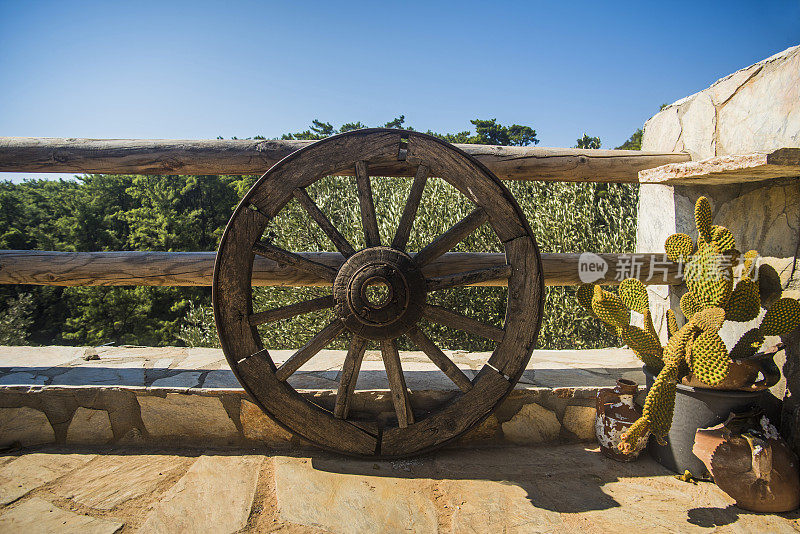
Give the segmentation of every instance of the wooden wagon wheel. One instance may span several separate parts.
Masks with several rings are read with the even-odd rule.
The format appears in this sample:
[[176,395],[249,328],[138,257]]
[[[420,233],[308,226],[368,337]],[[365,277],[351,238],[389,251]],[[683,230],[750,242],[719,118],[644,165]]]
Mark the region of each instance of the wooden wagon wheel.
[[[424,134],[393,129],[367,129],[327,138],[285,157],[257,181],[234,212],[222,238],[217,255],[213,284],[214,312],[221,344],[233,371],[245,389],[268,415],[296,434],[327,449],[362,456],[400,457],[427,451],[461,435],[489,415],[515,385],[524,370],[535,344],[542,312],[543,278],[538,248],[526,219],[507,189],[479,162],[446,142]],[[253,311],[251,279],[254,253],[316,276],[330,284],[332,294],[271,310]],[[344,256],[341,267],[336,269],[275,246],[261,239],[268,223],[294,197]],[[475,210],[414,255],[405,250],[428,175],[444,179],[475,204]],[[308,186],[326,175],[355,174],[366,248],[356,252],[305,191]],[[508,277],[508,295],[503,329],[425,302],[430,291]],[[433,411],[415,410],[405,380],[395,339],[405,335],[457,385],[461,392]],[[350,418],[349,407],[368,339],[379,343],[397,420],[382,427],[376,422]],[[327,409],[300,395],[286,380],[338,335],[349,335],[349,345],[334,406]],[[447,252],[483,224],[488,223],[505,249],[507,265],[426,279],[424,267]],[[277,368],[255,326],[325,308],[334,308],[334,320]],[[417,326],[424,319],[496,341],[495,349],[483,368],[471,381]],[[412,187],[392,243],[381,244],[370,185],[369,171],[381,176],[414,176]],[[377,287],[383,294],[377,297],[370,293]]]

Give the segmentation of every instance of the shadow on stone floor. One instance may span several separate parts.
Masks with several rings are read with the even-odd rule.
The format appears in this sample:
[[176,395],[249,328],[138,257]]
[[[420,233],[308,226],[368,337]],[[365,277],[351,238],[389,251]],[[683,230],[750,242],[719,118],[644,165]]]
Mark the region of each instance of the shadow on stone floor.
[[416,458],[378,461],[340,458],[324,453],[311,455],[314,469],[334,473],[367,476],[458,481],[490,481],[521,488],[533,506],[561,513],[573,513],[622,507],[620,503],[601,489],[607,484],[617,482],[622,478],[649,477],[672,474],[647,457],[633,463],[618,463],[604,457],[599,452],[580,445],[565,446],[510,448],[490,448],[467,450],[444,450]]
[[788,520],[800,519],[800,510],[777,514],[752,512],[739,508],[732,504],[725,507],[699,507],[688,510],[688,522],[692,524],[705,528],[709,528],[720,527],[734,523],[742,516],[769,517],[777,515]]

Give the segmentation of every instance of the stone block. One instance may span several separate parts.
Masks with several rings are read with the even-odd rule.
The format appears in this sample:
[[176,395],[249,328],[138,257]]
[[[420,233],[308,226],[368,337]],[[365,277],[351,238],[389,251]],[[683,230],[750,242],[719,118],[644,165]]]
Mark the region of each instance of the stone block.
[[137,399],[141,408],[141,415],[146,431],[154,438],[170,438],[179,441],[183,438],[189,441],[233,442],[239,439],[239,435],[235,425],[228,415],[219,398],[188,394],[168,393],[165,398],[153,395],[141,395]]
[[492,414],[477,426],[468,431],[456,442],[458,443],[490,442],[497,439],[500,434],[500,424],[495,414]]
[[513,443],[522,445],[529,444],[536,444],[556,440],[559,435],[561,426],[554,412],[536,404],[526,404],[508,421],[502,423],[502,429],[505,439]]
[[245,439],[261,442],[267,445],[279,447],[288,445],[293,435],[285,430],[268,416],[256,405],[248,400],[241,399],[240,419]]
[[150,495],[156,495],[164,482],[188,469],[194,460],[190,457],[156,454],[151,455],[139,454],[126,454],[120,455],[104,454],[97,457],[92,463],[81,467],[60,479],[55,491],[58,496],[97,510],[111,510],[128,501]]
[[28,407],[0,408],[0,446],[6,446],[16,443],[26,446],[32,446],[55,442],[55,436],[52,426],[44,413],[33,408]]
[[594,422],[597,410],[593,407],[577,406],[567,406],[565,410],[562,422],[564,429],[575,435],[581,440],[595,440]]
[[152,382],[151,387],[185,388],[198,387],[202,373],[203,372],[195,371],[184,371],[171,376],[157,379]]
[[800,146],[800,46],[795,46],[721,79],[708,88],[674,103],[647,121],[644,131],[642,149],[648,151],[685,151],[692,155],[694,161],[714,156],[772,151],[779,148]]
[[75,412],[68,428],[66,440],[68,444],[105,444],[113,440],[114,437],[109,416],[106,411],[79,407]]

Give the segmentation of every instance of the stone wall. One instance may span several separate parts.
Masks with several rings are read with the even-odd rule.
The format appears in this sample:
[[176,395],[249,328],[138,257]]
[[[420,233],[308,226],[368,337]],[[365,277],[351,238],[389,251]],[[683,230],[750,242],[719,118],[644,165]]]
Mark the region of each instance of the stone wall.
[[[308,443],[275,423],[258,408],[241,389],[161,388],[98,386],[0,386],[0,447],[19,446],[28,447],[49,444],[86,445],[118,445],[152,447],[260,446],[274,448],[306,448]],[[599,387],[542,388],[518,386],[489,418],[459,439],[454,446],[497,445],[534,445],[594,440],[595,400]],[[392,410],[388,391],[366,391],[355,392],[353,405],[372,405],[377,412]],[[452,392],[424,392],[412,392],[412,402],[419,407],[444,401]],[[305,391],[305,395],[320,403],[330,404],[336,391]]]
[[[719,80],[709,88],[671,104],[649,120],[645,125],[642,150],[686,151],[696,160],[731,154],[766,153],[783,147],[800,147],[800,46],[795,46]],[[714,223],[730,228],[741,251],[756,249],[779,274],[785,291],[783,295],[800,299],[800,264],[797,260],[800,249],[800,181],[793,178],[743,184],[700,186],[677,186],[646,184],[641,185],[637,235],[637,252],[664,252],[664,240],[672,233],[683,232],[697,239],[693,210],[696,199],[703,195],[709,198],[714,214]],[[671,308],[682,318],[678,304],[685,287],[650,286],[652,308],[661,336],[666,338],[666,326],[663,322],[665,309]],[[799,424],[787,421],[783,428],[789,434],[795,434],[794,427],[800,428],[800,410],[793,408],[792,388],[800,399],[800,375],[788,364],[783,371],[790,385],[785,404],[794,414],[790,418]],[[722,337],[729,345],[754,324],[727,324]],[[787,340],[789,359],[800,358],[800,348],[795,337]],[[772,392],[783,397],[783,382]],[[795,443],[800,452],[800,431]]]
[[795,46],[721,79],[708,88],[669,105],[646,123],[642,150],[651,151],[688,152],[694,160],[702,160],[713,156],[771,151],[779,148],[800,146],[800,52],[800,46]]

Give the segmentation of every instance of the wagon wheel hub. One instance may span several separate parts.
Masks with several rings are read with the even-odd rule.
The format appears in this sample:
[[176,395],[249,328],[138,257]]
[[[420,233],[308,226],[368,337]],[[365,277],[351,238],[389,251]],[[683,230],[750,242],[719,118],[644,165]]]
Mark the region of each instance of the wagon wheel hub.
[[333,292],[336,313],[351,332],[367,339],[380,341],[399,337],[413,327],[421,317],[426,297],[426,285],[424,277],[410,256],[400,251],[385,247],[372,247],[356,253],[345,262],[336,276]]

